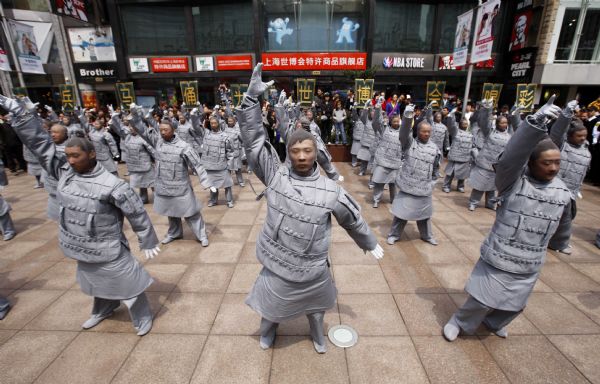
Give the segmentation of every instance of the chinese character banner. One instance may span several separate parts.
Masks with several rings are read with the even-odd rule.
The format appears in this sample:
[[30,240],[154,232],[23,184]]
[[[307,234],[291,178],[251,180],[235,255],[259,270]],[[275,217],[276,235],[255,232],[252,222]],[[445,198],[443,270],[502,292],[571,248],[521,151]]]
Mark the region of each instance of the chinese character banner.
[[135,98],[134,86],[132,82],[127,82],[125,83],[116,83],[117,94],[119,99],[120,104],[124,110],[129,110],[130,103],[135,103],[136,99]]
[[522,112],[527,113],[531,112],[533,110],[535,90],[536,90],[537,84],[526,84],[520,83],[522,84],[517,84],[516,99],[516,104],[523,106]]
[[355,86],[356,104],[357,108],[363,108],[366,102],[372,99],[373,95],[374,79],[355,79]]
[[483,88],[482,95],[482,99],[492,99],[494,102],[494,108],[497,108],[498,103],[503,84],[497,83],[484,83]]
[[316,79],[296,79],[296,90],[297,102],[302,106],[306,107],[310,107],[314,99],[314,94],[316,86]]
[[194,108],[198,101],[198,81],[180,81],[180,84],[183,101],[186,105],[187,108]]
[[230,90],[232,98],[233,105],[236,107],[240,105],[241,105],[243,98],[244,93],[246,92],[248,88],[248,84],[230,84]]
[[428,81],[426,91],[426,103],[428,104],[432,101],[436,101],[437,105],[436,106],[438,109],[441,104],[440,102],[442,99],[445,89],[446,81]]
[[75,90],[75,86],[71,84],[63,84],[59,85],[62,107],[64,112],[73,112],[75,105],[76,101]]

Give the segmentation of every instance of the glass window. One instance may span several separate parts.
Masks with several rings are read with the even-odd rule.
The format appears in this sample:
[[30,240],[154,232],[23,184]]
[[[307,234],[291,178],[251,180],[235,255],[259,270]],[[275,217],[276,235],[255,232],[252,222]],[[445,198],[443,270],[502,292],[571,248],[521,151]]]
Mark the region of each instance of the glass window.
[[475,7],[478,4],[475,2],[465,2],[467,3],[444,4],[438,4],[438,13],[440,29],[439,52],[443,53],[452,52],[454,48],[454,43],[457,21],[457,17],[462,14]]
[[194,23],[196,42],[196,49],[198,53],[219,53],[248,51],[253,50],[254,25],[253,21],[252,2],[243,3],[216,5],[193,7],[192,12]]
[[555,56],[555,60],[568,60],[571,50],[577,26],[578,19],[580,14],[580,9],[566,9],[565,12],[562,24],[558,42]]
[[364,4],[358,0],[337,0],[333,2],[318,0],[264,0],[265,16],[265,46],[267,51],[359,51],[365,49],[365,39]]
[[378,0],[376,4],[375,19],[374,51],[431,52],[432,34],[433,30],[434,6],[429,4],[401,3],[394,1],[388,1]]
[[189,52],[186,40],[186,24],[184,11],[183,7],[170,6],[128,5],[121,7],[122,20],[127,44],[128,53],[136,55],[153,54],[184,54]]
[[575,57],[575,60],[584,60],[589,61],[593,59],[594,54],[599,36],[600,26],[600,9],[588,9],[586,13]]

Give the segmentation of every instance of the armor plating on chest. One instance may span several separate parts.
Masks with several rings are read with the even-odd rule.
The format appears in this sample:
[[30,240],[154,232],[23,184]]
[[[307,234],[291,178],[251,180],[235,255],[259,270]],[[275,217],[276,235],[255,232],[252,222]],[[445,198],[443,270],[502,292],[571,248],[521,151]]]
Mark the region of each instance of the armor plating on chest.
[[202,165],[208,170],[223,170],[227,169],[227,164],[226,145],[228,138],[228,134],[223,131],[215,132],[206,132],[204,137],[202,149],[202,158],[201,156]]
[[93,144],[95,149],[96,155],[97,160],[102,161],[108,161],[112,159],[111,153],[109,148],[105,140],[105,135],[109,135],[108,133],[96,130],[94,130],[89,133],[89,137]]
[[363,125],[364,127],[362,136],[360,140],[362,146],[370,148],[373,144],[375,140],[375,132],[372,126],[372,123],[369,119],[366,124]]
[[129,135],[125,138],[124,143],[128,154],[127,163],[126,162],[127,168],[130,172],[148,172],[152,167],[152,158],[150,154],[150,150],[148,145],[141,137]]
[[448,159],[452,161],[459,162],[469,162],[471,155],[471,151],[473,144],[473,135],[470,133],[465,131],[459,130],[453,140],[450,150],[448,154]]
[[480,167],[487,170],[492,171],[494,170],[492,165],[496,163],[499,156],[503,151],[511,136],[508,132],[504,131],[493,130],[483,145],[483,147],[475,160],[475,164]]
[[441,123],[435,123],[435,121],[432,125],[432,133],[431,138],[430,140],[438,147],[440,151],[443,151],[444,142],[446,133],[447,133],[447,129],[445,125]]
[[399,138],[399,129],[395,130],[389,127],[385,127],[375,153],[375,160],[377,165],[392,169],[400,169],[402,162],[402,147]]
[[431,194],[433,190],[433,179],[432,175],[435,162],[439,153],[438,147],[430,141],[425,144],[420,142],[415,138],[405,154],[402,170],[399,175],[399,180],[398,185],[403,192],[417,196],[427,196]]
[[165,196],[181,196],[185,194],[189,187],[189,177],[186,164],[182,154],[189,145],[176,137],[171,142],[167,142],[160,140],[157,146],[157,175],[155,183],[156,193]]
[[565,143],[561,152],[561,161],[559,175],[558,175],[572,192],[576,193],[579,191],[588,169],[591,162],[591,155],[587,143],[577,147],[565,142]]

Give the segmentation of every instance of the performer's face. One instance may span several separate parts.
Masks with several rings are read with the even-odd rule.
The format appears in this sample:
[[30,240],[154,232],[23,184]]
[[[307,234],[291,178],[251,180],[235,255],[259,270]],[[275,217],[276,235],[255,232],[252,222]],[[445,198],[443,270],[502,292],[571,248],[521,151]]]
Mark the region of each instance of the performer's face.
[[551,181],[558,173],[560,169],[560,165],[561,155],[559,149],[551,149],[540,153],[539,157],[535,160],[529,160],[529,168],[532,176],[537,180],[545,182]]
[[95,151],[86,152],[81,148],[77,146],[72,147],[65,147],[65,154],[68,162],[75,172],[80,173],[86,173],[93,169],[96,163],[96,155]]
[[418,129],[418,137],[421,142],[425,143],[429,141],[431,134],[431,125],[427,124],[421,124],[419,128]]
[[502,117],[498,119],[498,120],[496,128],[500,131],[502,132],[506,130],[508,127],[508,121],[506,117]]
[[305,140],[294,143],[289,149],[289,153],[293,169],[300,175],[306,175],[311,174],[314,163],[316,159],[316,149],[313,141],[309,140]]
[[572,133],[572,134],[568,136],[568,142],[574,145],[579,145],[577,146],[584,144],[587,138],[587,130],[579,130]]
[[159,127],[160,134],[164,141],[171,141],[174,135],[174,131],[173,127],[168,124],[160,124]]
[[55,125],[51,127],[50,132],[51,137],[52,141],[56,144],[60,144],[64,142],[67,138],[67,132],[65,128],[59,125]]
[[400,125],[400,118],[396,116],[394,116],[391,121],[391,127],[394,129],[399,129]]
[[227,122],[228,127],[233,128],[235,125],[235,119],[232,117],[228,117]]
[[217,120],[215,119],[210,119],[210,127],[213,132],[217,132],[219,129],[219,124]]

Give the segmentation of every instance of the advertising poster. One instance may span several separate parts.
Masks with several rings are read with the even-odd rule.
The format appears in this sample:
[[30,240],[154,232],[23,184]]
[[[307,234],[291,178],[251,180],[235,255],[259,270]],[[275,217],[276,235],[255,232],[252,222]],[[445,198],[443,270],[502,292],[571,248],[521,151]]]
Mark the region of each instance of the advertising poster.
[[68,32],[71,48],[73,58],[76,63],[95,62],[112,62],[116,61],[116,56],[111,27],[100,27],[98,28],[69,28]]
[[458,16],[457,28],[455,35],[455,40],[453,58],[455,66],[461,66],[466,65],[467,61],[468,52],[470,44],[471,27],[473,15],[473,9]]
[[85,0],[56,0],[53,1],[55,8],[55,13],[62,16],[66,16],[74,18],[83,21],[88,22],[89,18]]
[[525,48],[527,45],[527,39],[529,31],[529,27],[532,19],[532,12],[531,8],[516,14],[513,23],[511,37],[511,41],[509,45],[509,51],[514,51]]
[[97,108],[98,103],[97,102],[97,96],[96,91],[90,90],[83,90],[81,91],[82,101],[83,107],[88,109]]
[[495,36],[499,28],[499,13],[501,1],[499,0],[489,0],[481,6],[477,14],[477,21],[475,29],[475,42],[471,56],[471,64],[490,59]]
[[45,74],[42,61],[38,53],[38,48],[34,34],[33,27],[29,25],[12,20],[8,20],[10,28],[13,45],[16,49],[19,62],[22,72],[26,73],[41,74]]

